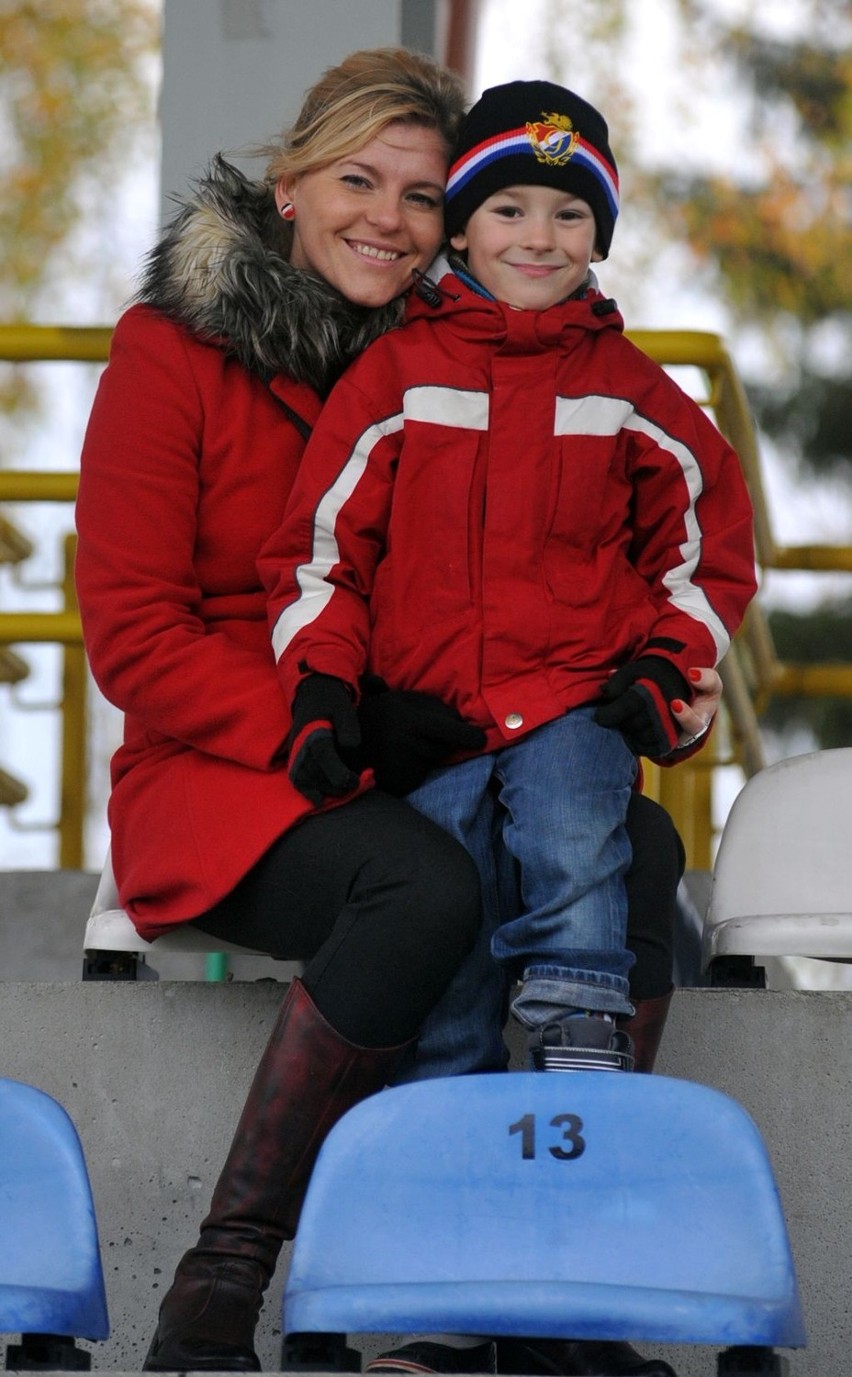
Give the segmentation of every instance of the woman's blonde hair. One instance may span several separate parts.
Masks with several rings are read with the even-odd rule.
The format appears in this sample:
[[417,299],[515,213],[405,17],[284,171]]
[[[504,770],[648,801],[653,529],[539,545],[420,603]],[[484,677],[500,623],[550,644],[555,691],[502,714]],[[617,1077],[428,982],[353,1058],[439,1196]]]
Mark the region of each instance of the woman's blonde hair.
[[455,141],[466,100],[461,79],[429,57],[401,48],[390,47],[354,52],[336,66],[329,68],[307,93],[294,125],[284,132],[281,141],[262,150],[268,159],[266,179],[271,186],[283,176],[296,176],[319,169],[364,147],[391,122],[412,123],[436,129],[446,142],[448,153]]

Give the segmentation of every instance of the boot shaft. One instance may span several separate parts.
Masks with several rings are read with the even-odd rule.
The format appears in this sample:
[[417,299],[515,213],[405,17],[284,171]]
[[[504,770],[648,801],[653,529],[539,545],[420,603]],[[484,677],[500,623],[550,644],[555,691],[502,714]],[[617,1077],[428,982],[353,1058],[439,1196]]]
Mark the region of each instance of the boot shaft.
[[674,988],[662,995],[642,1000],[634,1000],[635,1013],[631,1016],[618,1018],[618,1026],[632,1039],[634,1054],[634,1071],[648,1073],[653,1071],[669,1011]]
[[299,979],[293,980],[256,1071],[225,1164],[214,1191],[208,1215],[201,1226],[200,1251],[253,1257],[272,1272],[282,1242],[293,1238],[313,1165],[327,1133],[349,1108],[386,1085],[408,1044],[389,1048],[363,1048],[344,1039],[326,1020]]

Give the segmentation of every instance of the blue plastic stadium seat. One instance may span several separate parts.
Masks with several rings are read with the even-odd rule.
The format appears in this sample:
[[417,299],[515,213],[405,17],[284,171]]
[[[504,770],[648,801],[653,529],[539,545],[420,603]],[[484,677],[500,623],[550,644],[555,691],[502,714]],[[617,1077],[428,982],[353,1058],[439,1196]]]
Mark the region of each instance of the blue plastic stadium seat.
[[752,1120],[736,1102],[714,1090],[672,1078],[587,1073],[486,1075],[419,1083],[384,1092],[355,1107],[333,1130],[320,1154],[306,1199],[284,1296],[284,1335],[417,1331],[638,1340],[679,1343],[798,1347],[806,1343],[797,1286],[780,1200],[763,1142]]
[[109,1325],[94,1208],[86,1165],[77,1133],[66,1111],[46,1093],[20,1082],[0,1077],[0,1333],[59,1335],[96,1340],[108,1338]]

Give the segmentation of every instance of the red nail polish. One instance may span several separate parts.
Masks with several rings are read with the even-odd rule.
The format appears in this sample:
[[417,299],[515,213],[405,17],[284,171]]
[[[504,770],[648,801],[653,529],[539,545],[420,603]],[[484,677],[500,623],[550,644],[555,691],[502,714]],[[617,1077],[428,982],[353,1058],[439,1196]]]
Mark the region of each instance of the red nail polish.
[[701,679],[701,670],[694,668],[690,668],[687,672],[687,677],[691,682],[696,683]]
[[672,711],[677,713],[683,711],[685,705],[682,700],[676,699],[671,702],[670,706]]

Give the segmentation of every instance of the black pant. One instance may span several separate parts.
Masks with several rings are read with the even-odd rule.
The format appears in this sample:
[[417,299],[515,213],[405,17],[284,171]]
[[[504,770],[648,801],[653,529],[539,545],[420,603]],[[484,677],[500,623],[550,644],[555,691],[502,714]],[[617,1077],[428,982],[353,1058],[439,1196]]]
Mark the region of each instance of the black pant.
[[654,801],[635,792],[631,797],[627,815],[627,827],[633,851],[631,866],[625,877],[628,905],[627,945],[637,958],[629,976],[631,998],[640,1000],[659,996],[671,989],[678,885],[684,869],[685,857],[682,842],[668,813]]
[[[461,847],[405,803],[375,791],[332,811],[312,817],[280,838],[226,898],[194,922],[208,934],[286,959],[306,961],[303,981],[325,1017],[341,1034],[364,1046],[392,1045],[414,1036],[471,947],[479,921],[479,890],[475,867]],[[626,819],[634,855],[626,880],[628,900],[627,943],[637,960],[630,974],[630,995],[641,1000],[665,993],[671,986],[677,885],[684,867],[683,847],[669,815],[651,799],[633,794]]]
[[280,837],[228,896],[194,922],[205,933],[286,959],[304,961],[303,983],[323,1015],[341,1035],[362,1046],[394,1046],[413,1037],[472,947],[480,922],[479,880],[474,863],[459,844],[403,801],[374,791],[329,812],[313,816]]

